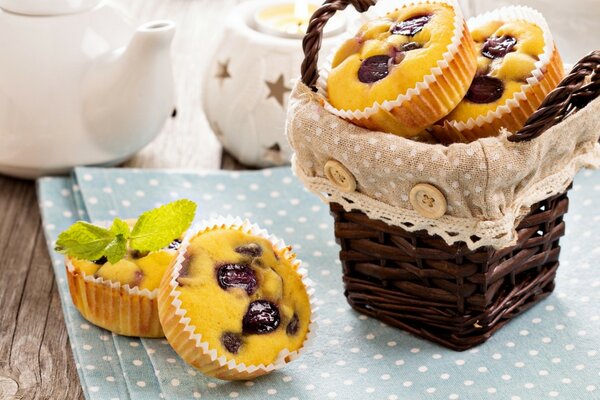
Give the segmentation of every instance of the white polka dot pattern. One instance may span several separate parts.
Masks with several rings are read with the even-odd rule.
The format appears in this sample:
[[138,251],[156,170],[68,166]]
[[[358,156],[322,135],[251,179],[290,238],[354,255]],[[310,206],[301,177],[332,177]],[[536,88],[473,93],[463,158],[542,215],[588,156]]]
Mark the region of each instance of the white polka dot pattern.
[[52,257],[72,347],[87,398],[92,400],[119,399],[274,399],[297,400],[348,399],[429,400],[489,398],[510,400],[600,398],[600,313],[597,306],[600,301],[600,275],[596,266],[600,248],[593,238],[599,236],[600,207],[593,207],[600,194],[600,174],[586,174],[579,177],[571,199],[571,210],[566,219],[568,233],[561,243],[562,251],[556,293],[505,327],[484,345],[463,353],[449,351],[392,328],[352,311],[344,300],[340,264],[332,231],[332,221],[325,206],[305,190],[286,168],[255,172],[200,174],[82,168],[75,171],[76,183],[64,178],[45,178],[40,184],[40,201],[48,243],[79,217],[96,221],[112,219],[116,215],[127,218],[177,197],[186,197],[198,202],[200,215],[221,214],[248,215],[252,220],[292,243],[313,278],[319,301],[319,330],[311,351],[281,371],[254,381],[229,383],[208,379],[182,362],[165,340],[134,339],[111,334],[83,320],[71,303],[60,256],[52,252]]

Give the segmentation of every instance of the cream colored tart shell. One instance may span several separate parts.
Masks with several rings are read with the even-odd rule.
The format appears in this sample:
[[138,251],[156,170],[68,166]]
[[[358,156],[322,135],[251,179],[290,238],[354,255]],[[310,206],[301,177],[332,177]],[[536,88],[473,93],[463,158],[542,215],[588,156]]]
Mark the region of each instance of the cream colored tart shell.
[[[158,296],[159,304],[159,315],[167,340],[182,359],[205,374],[222,380],[249,380],[269,373],[282,367],[299,356],[312,340],[316,326],[315,319],[315,310],[312,284],[306,275],[306,270],[301,267],[301,261],[295,258],[295,254],[282,241],[259,227],[239,218],[222,217],[203,222],[196,228],[190,231],[181,245],[175,262],[167,270],[161,283]],[[208,342],[202,341],[202,336],[190,322],[179,298],[179,283],[177,282],[187,248],[191,239],[197,234],[214,229],[238,229],[244,232],[265,238],[271,242],[279,256],[288,259],[301,277],[308,294],[311,307],[311,319],[309,323],[307,335],[301,348],[291,352],[285,349],[280,352],[276,361],[267,365],[246,365],[224,356],[218,357],[216,349],[210,348]]]

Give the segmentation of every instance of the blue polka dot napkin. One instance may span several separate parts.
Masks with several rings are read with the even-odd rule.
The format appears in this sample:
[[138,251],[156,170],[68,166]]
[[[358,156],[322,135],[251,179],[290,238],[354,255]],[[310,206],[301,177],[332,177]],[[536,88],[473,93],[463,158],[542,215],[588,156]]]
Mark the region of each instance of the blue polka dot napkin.
[[[41,178],[38,183],[39,200],[48,244],[56,275],[71,344],[82,386],[88,399],[279,399],[351,399],[355,400],[484,399],[521,400],[560,399],[600,399],[600,272],[597,261],[600,257],[600,175],[587,172],[579,176],[571,193],[570,212],[566,215],[567,235],[561,242],[563,249],[555,293],[506,326],[484,345],[462,353],[449,351],[352,311],[344,299],[338,251],[327,206],[305,190],[287,168],[248,172],[197,173],[119,169],[77,168],[71,178]],[[199,203],[198,218],[227,214],[248,218],[293,245],[315,283],[319,309],[319,329],[311,350],[282,370],[250,382],[224,382],[205,377],[184,363],[164,340],[127,338],[112,334],[85,321],[71,303],[62,258],[51,250],[58,233],[80,218],[95,221],[112,220],[113,216],[132,217],[159,204],[186,197]]]

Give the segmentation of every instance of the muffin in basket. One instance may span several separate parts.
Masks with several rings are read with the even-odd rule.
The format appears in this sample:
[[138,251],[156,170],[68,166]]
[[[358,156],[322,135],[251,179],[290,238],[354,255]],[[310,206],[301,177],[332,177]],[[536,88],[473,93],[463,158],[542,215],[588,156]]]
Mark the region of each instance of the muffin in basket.
[[313,331],[309,287],[299,263],[289,247],[256,226],[239,220],[221,219],[207,222],[182,244],[177,260],[164,276],[159,295],[159,315],[166,336],[173,348],[184,360],[204,373],[221,379],[232,380],[250,379],[267,373],[284,365],[296,357]]
[[[180,237],[189,226],[194,214],[195,204],[182,200],[142,214],[138,220],[121,221],[117,218],[109,229],[79,221],[61,234],[57,242],[57,250],[66,253],[65,261],[67,278],[73,303],[85,319],[96,325],[121,335],[141,337],[164,337],[158,316],[157,301],[158,288],[165,271],[175,258],[177,250],[181,242]],[[174,216],[179,220],[169,227]]]
[[[462,351],[483,343],[517,315],[521,314],[552,292],[559,263],[560,239],[565,233],[564,215],[568,209],[567,190],[580,168],[600,168],[599,130],[594,128],[600,126],[599,75],[600,51],[592,53],[581,60],[543,101],[541,91],[532,90],[543,105],[531,115],[524,128],[512,134],[445,146],[420,142],[362,127],[350,120],[343,120],[324,103],[317,68],[319,39],[323,31],[323,19],[351,4],[360,12],[365,12],[375,1],[334,0],[325,3],[312,19],[303,45],[305,57],[301,70],[302,78],[290,96],[286,133],[294,153],[292,165],[296,175],[305,187],[329,205],[334,219],[333,233],[339,245],[345,295],[350,305],[359,312],[454,350]],[[549,61],[537,80],[543,83],[552,74],[560,75],[560,63],[552,41],[544,38],[543,45],[551,50],[539,55],[539,32],[545,32],[544,23],[537,21],[535,26],[507,23],[514,20],[525,20],[523,11],[517,19],[501,18],[496,12],[488,20],[505,22],[510,31],[505,31],[496,23],[482,26],[474,35],[482,52],[481,74],[501,70],[505,54],[514,59],[503,73],[528,77],[530,58]],[[516,99],[528,104],[529,98],[517,92]],[[512,75],[506,82],[524,79]],[[511,110],[517,116],[522,110]]]
[[563,64],[544,18],[535,10],[525,7],[507,7],[485,14],[468,22],[478,51],[478,68],[477,73],[463,101],[448,115],[429,131],[430,133],[443,143],[468,142],[484,137],[497,135],[502,127],[514,132],[522,128],[526,120],[539,106],[546,95],[555,88],[564,75]]
[[474,44],[459,9],[449,2],[438,1],[412,3],[364,24],[354,37],[345,42],[338,50],[333,59],[327,82],[327,110],[362,127],[396,134],[407,137],[414,137],[447,114],[459,103],[467,91],[476,70],[476,60]]

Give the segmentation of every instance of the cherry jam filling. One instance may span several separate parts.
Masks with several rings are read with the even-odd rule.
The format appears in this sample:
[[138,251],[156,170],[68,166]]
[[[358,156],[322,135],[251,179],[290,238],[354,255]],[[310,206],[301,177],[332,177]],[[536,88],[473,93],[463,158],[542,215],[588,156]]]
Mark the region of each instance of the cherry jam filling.
[[414,42],[408,42],[401,45],[398,50],[406,52],[405,51],[417,50],[416,49],[422,48],[422,46],[420,43]]
[[481,53],[485,57],[491,59],[496,59],[501,58],[505,56],[510,52],[514,51],[514,47],[518,41],[514,37],[508,36],[503,36],[501,37],[490,37],[484,42]]
[[366,83],[372,83],[380,80],[384,78],[388,75],[389,71],[389,65],[391,57],[384,55],[376,55],[363,60],[361,65],[358,71],[358,77],[361,82]]
[[482,75],[475,77],[466,95],[467,100],[479,104],[485,104],[493,102],[501,98],[504,91],[504,83],[499,79],[485,75]]
[[379,55],[370,57],[362,61],[361,65],[358,72],[358,77],[361,82],[366,83],[372,83],[380,80],[386,77],[391,69],[392,66],[399,64],[403,61],[406,55],[405,52],[421,48],[422,47],[419,43],[413,42],[409,42],[401,45],[397,48],[392,49],[389,56],[385,55]]
[[179,248],[182,242],[182,240],[180,239],[175,239],[168,245],[168,249],[170,249],[175,250]]
[[254,271],[249,266],[241,264],[226,264],[219,267],[217,271],[217,281],[222,289],[227,290],[228,288],[237,287],[245,290],[248,295],[252,295],[257,289],[257,280]]
[[106,256],[102,256],[102,257],[98,259],[93,261],[93,263],[99,265],[103,265],[108,262],[108,260]]
[[237,354],[242,344],[242,340],[239,334],[231,332],[226,332],[222,334],[220,339],[223,346],[227,351],[233,354]]
[[273,331],[280,325],[280,314],[277,306],[274,304],[266,300],[258,300],[251,303],[250,304],[242,321],[242,329],[244,334],[265,334]]
[[261,246],[259,244],[255,243],[248,243],[250,244],[243,245],[236,248],[235,247],[235,252],[252,257],[260,257],[262,254],[263,250]]
[[420,32],[424,27],[431,19],[433,15],[427,14],[429,15],[419,15],[397,23],[392,26],[391,31],[392,34],[397,34],[407,36],[413,36]]
[[286,333],[289,335],[294,335],[297,333],[299,326],[299,319],[297,315],[298,314],[294,314],[292,318],[288,324],[286,328]]

